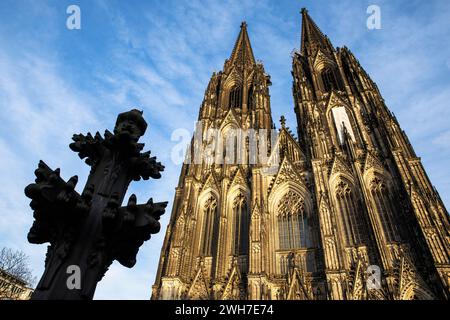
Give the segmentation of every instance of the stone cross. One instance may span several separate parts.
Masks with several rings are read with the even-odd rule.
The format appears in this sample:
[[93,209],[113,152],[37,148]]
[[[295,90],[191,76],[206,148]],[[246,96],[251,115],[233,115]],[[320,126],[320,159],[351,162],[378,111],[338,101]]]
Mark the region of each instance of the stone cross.
[[150,178],[159,179],[164,168],[149,152],[141,152],[145,144],[138,143],[139,138],[144,135],[147,125],[140,110],[134,110],[119,114],[113,134],[106,130],[103,138],[98,132],[94,135],[75,134],[69,147],[92,168],[81,195],[74,190],[78,180],[76,175],[66,182],[61,178],[59,169],[52,170],[41,160],[35,173],[36,181],[25,188],[25,195],[32,199],[30,206],[34,211],[34,222],[28,234],[28,242],[36,244],[49,243],[45,263],[45,270],[33,294],[31,299],[66,299],[73,300],[92,299],[97,285],[114,260],[129,268],[135,265],[138,251],[143,242],[150,239],[150,235],[160,231],[159,217],[164,213],[167,202],[155,203],[151,199],[145,204],[137,205],[136,196],[131,195],[126,206],[121,205],[130,182]]

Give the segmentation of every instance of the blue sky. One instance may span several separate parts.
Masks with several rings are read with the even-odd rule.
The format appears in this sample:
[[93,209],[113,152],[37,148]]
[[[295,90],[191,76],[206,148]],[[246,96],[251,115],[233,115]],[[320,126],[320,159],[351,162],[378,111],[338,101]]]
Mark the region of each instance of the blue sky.
[[[292,129],[296,127],[291,92],[291,50],[299,47],[301,23],[299,10],[306,6],[312,17],[336,46],[349,46],[379,87],[389,108],[394,112],[447,206],[450,202],[450,171],[448,167],[450,152],[450,120],[448,114],[450,95],[450,2],[446,0],[424,1],[363,1],[350,0],[336,1],[270,0],[170,1],[63,1],[35,1],[1,0],[0,8],[0,245],[23,250],[29,255],[32,268],[38,278],[42,273],[46,246],[27,244],[26,235],[33,219],[23,188],[34,179],[33,172],[40,158],[53,168],[59,167],[65,180],[77,173],[80,179],[78,190],[82,188],[89,169],[68,147],[72,134],[112,129],[117,114],[133,107],[143,109],[149,126],[143,142],[167,166],[161,180],[132,183],[128,194],[135,193],[141,203],[151,196],[157,201],[170,201],[168,210],[162,221],[162,231],[141,247],[136,266],[129,270],[115,262],[97,288],[95,299],[149,299],[156,271],[160,250],[171,207],[180,167],[171,162],[170,153],[176,142],[171,141],[171,133],[177,128],[192,130],[209,78],[213,71],[221,70],[225,59],[229,57],[242,21],[246,19],[255,57],[262,61],[272,78],[271,101],[274,120],[285,114]],[[81,30],[67,30],[66,25],[66,9],[73,3],[81,8]],[[367,7],[372,4],[380,5],[382,24],[381,30],[367,30]]]

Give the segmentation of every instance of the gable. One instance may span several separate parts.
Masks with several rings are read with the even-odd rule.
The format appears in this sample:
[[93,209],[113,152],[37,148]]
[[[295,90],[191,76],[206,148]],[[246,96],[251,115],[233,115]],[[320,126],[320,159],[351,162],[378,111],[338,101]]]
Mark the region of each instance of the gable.
[[210,295],[207,283],[205,278],[203,272],[201,265],[199,265],[197,273],[188,291],[187,298],[193,300],[205,300],[210,299]]

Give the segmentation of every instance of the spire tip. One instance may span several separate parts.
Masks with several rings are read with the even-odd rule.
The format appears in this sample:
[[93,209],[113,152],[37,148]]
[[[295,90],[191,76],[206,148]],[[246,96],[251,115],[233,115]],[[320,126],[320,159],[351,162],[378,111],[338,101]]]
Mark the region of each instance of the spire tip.
[[280,121],[282,128],[285,128],[286,123],[286,119],[283,114],[280,118]]

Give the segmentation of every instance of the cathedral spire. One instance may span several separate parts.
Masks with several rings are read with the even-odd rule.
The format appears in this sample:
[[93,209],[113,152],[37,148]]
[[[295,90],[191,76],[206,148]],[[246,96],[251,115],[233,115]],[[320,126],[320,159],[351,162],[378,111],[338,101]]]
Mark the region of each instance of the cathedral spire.
[[241,24],[240,31],[234,47],[229,61],[233,64],[238,61],[249,62],[254,65],[255,59],[253,53],[251,45],[247,31],[247,24],[244,20]]
[[301,45],[301,53],[304,54],[306,53],[306,49],[308,45],[316,45],[324,49],[333,49],[333,48],[328,38],[324,35],[320,29],[308,14],[308,10],[306,8],[302,8],[301,12],[302,16],[302,22]]

